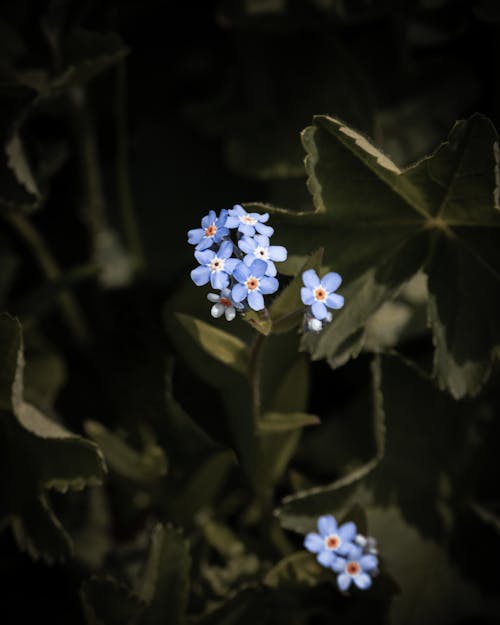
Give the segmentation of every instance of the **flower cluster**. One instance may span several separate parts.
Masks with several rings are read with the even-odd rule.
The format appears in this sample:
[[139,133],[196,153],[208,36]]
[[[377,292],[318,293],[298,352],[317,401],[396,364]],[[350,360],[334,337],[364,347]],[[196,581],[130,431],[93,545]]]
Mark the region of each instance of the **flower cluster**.
[[345,591],[353,584],[361,590],[368,589],[372,583],[372,577],[378,573],[378,552],[375,539],[358,534],[356,526],[353,522],[348,522],[340,526],[332,515],[323,515],[318,520],[318,533],[308,533],[304,540],[304,545],[307,550],[317,555],[317,560],[321,565],[334,571],[337,575],[337,584],[340,591]]
[[321,280],[314,269],[310,269],[302,273],[302,278],[304,286],[301,289],[301,296],[302,302],[307,306],[305,317],[305,328],[310,331],[317,332],[322,331],[324,323],[328,323],[332,320],[332,316],[328,309],[329,308],[337,310],[343,307],[344,303],[344,298],[335,292],[342,282],[342,277],[337,273],[333,272],[327,273]]
[[264,309],[264,295],[276,292],[279,286],[276,276],[277,270],[274,263],[286,260],[288,251],[282,246],[270,245],[270,238],[274,232],[273,228],[266,225],[270,214],[248,213],[241,205],[235,205],[231,210],[222,209],[218,216],[213,210],[201,220],[201,227],[188,231],[188,242],[195,246],[194,256],[200,265],[190,272],[192,280],[198,287],[209,283],[221,293],[210,293],[206,296],[213,304],[211,311],[212,316],[217,318],[223,315],[230,322],[236,315],[236,311],[245,311],[248,307],[256,311]]

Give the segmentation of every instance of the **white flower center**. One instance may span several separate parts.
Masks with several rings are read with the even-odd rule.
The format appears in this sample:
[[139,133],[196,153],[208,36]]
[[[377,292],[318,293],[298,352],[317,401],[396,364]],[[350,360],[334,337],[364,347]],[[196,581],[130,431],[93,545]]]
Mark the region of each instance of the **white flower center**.
[[220,271],[224,269],[225,261],[226,260],[216,257],[214,257],[210,263],[209,267],[210,267],[211,271],[214,272]]
[[255,277],[251,276],[246,280],[245,284],[248,290],[249,291],[253,291],[259,288],[259,279]]
[[327,536],[324,541],[326,549],[330,550],[334,550],[339,548],[342,542],[339,536],[335,534],[330,534],[332,535]]
[[269,254],[268,249],[260,246],[259,246],[255,249],[254,254],[257,258],[265,260],[268,260],[269,256]]
[[345,568],[345,572],[352,577],[354,577],[360,573],[361,572],[361,568],[358,562],[355,561],[351,561],[346,564]]
[[327,293],[326,291],[323,287],[319,286],[314,289],[313,294],[316,301],[323,302],[327,297]]
[[240,216],[240,221],[245,224],[249,225],[253,225],[255,224],[257,220],[249,215],[242,215],[244,216]]

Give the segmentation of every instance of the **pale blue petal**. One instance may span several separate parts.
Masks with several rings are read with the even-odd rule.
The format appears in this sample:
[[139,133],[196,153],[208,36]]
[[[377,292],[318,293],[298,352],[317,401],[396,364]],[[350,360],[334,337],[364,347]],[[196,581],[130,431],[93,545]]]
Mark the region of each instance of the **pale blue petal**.
[[359,561],[361,568],[365,571],[372,571],[378,567],[378,558],[372,554],[368,554],[361,557]]
[[240,261],[233,270],[233,276],[240,282],[244,283],[249,276],[250,276],[250,272],[249,268],[245,265],[245,263]]
[[282,246],[269,246],[269,257],[274,261],[279,262],[284,262],[287,258],[287,249]]
[[219,229],[223,228],[228,215],[228,211],[226,209],[222,209],[215,223],[218,228]]
[[222,271],[215,271],[211,273],[210,280],[211,284],[214,289],[221,289],[226,288],[229,282],[229,278],[226,272]]
[[217,253],[218,257],[224,259],[230,258],[232,254],[233,250],[233,243],[230,241],[224,241],[221,245]]
[[341,276],[337,273],[333,272],[328,272],[321,280],[321,284],[324,289],[329,293],[335,291],[339,287],[342,282]]
[[199,250],[195,251],[194,255],[196,259],[200,264],[201,265],[206,265],[210,263],[215,256],[215,252],[208,250],[204,251]]
[[326,537],[337,532],[337,523],[335,518],[331,515],[324,515],[318,518],[318,529],[321,536],[325,538]]
[[267,263],[266,276],[275,277],[277,273],[277,271],[276,267],[273,262],[268,260]]
[[215,242],[218,242],[223,238],[229,235],[229,231],[226,227],[222,227],[217,229],[217,231],[213,238]]
[[257,216],[256,218],[260,221],[258,222],[264,223],[268,221],[269,217],[269,213],[266,213],[262,214],[252,214],[252,216],[256,215]]
[[233,287],[231,295],[231,299],[235,302],[238,303],[242,301],[247,297],[248,291],[246,287],[241,284],[237,284],[233,286]]
[[248,254],[244,256],[243,261],[247,266],[250,266],[255,259],[255,256],[252,254]]
[[324,550],[325,545],[324,544],[324,540],[319,534],[315,533],[310,533],[306,535],[303,543],[305,548],[309,551],[313,553],[318,553]]
[[332,570],[337,573],[344,571],[346,563],[345,559],[340,557],[336,557],[331,566]]
[[248,302],[251,308],[256,311],[262,310],[264,307],[264,300],[262,294],[255,290],[248,293]]
[[236,228],[240,225],[240,221],[238,217],[236,216],[230,216],[226,218],[225,227],[228,228]]
[[352,522],[348,522],[339,527],[338,534],[341,539],[343,543],[350,542],[355,538],[357,531],[356,525]]
[[249,268],[251,275],[257,278],[261,278],[265,273],[267,269],[267,262],[259,259],[255,259],[252,263]]
[[331,551],[329,550],[325,550],[317,554],[317,560],[322,566],[326,567],[330,567],[336,558],[335,554]]
[[200,228],[196,229],[193,229],[188,231],[188,243],[193,244],[197,244],[201,240],[204,235],[204,230]]
[[240,222],[239,227],[239,231],[246,235],[251,237],[255,234],[255,230],[254,226]]
[[274,230],[272,227],[264,225],[261,221],[260,221],[255,224],[255,228],[259,233],[268,237],[272,236],[274,232]]
[[371,587],[372,583],[371,577],[366,573],[360,573],[360,574],[354,577],[354,582],[357,587],[362,590],[365,590]]
[[343,307],[344,305],[344,297],[338,294],[335,293],[329,294],[326,299],[326,304],[331,308],[335,309],[339,309]]
[[314,269],[310,269],[303,272],[302,277],[304,285],[313,289],[320,285],[320,281],[316,272]]
[[362,548],[352,543],[346,543],[347,549],[347,556],[348,560],[350,560],[359,561],[362,555]]
[[327,316],[327,309],[325,305],[321,302],[319,302],[315,301],[312,305],[312,312],[315,318],[322,320]]
[[203,229],[205,229],[215,222],[216,218],[216,216],[215,211],[211,210],[206,216],[202,218],[201,224]]
[[263,235],[256,235],[255,238],[256,243],[261,247],[266,248],[270,247],[269,246],[269,242],[270,242],[268,237]]
[[233,209],[231,209],[227,212],[232,215],[234,214],[238,216],[246,215],[247,213],[245,209],[244,209],[241,205],[237,204],[233,206]]
[[200,266],[195,269],[191,271],[191,278],[197,286],[201,286],[207,284],[210,278],[210,270],[206,266]]
[[244,236],[238,242],[238,247],[246,254],[252,254],[252,252],[256,249],[257,245],[256,241],[253,238]]
[[352,581],[352,577],[345,573],[341,573],[337,578],[337,585],[340,591],[346,591],[349,587],[350,586]]
[[201,251],[211,247],[214,241],[215,240],[211,237],[204,237],[198,244],[196,247],[196,250]]
[[230,258],[226,260],[225,259],[224,270],[230,275],[232,275],[236,266],[241,262],[239,259],[235,258]]
[[306,287],[302,287],[301,290],[301,296],[302,302],[306,305],[311,305],[314,301],[314,296],[310,288]]
[[273,293],[277,291],[279,287],[279,283],[277,279],[273,277],[261,277],[259,284],[259,290],[264,294],[269,294]]

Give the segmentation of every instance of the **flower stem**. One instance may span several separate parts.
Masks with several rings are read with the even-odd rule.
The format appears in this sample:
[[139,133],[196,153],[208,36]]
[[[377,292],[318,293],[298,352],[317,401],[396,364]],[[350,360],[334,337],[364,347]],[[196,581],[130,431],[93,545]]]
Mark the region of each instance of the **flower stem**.
[[261,413],[260,375],[260,358],[261,352],[266,336],[261,333],[257,333],[254,340],[251,350],[249,369],[249,379],[252,392],[254,426]]

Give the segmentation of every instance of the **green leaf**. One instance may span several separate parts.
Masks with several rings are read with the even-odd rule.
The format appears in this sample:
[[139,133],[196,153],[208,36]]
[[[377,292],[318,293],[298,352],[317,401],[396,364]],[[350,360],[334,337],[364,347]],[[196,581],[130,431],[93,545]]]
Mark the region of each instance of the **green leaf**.
[[248,374],[249,351],[247,345],[237,338],[230,334],[212,326],[200,320],[184,314],[178,313],[177,317],[183,327],[200,348],[216,360],[244,376]]
[[303,272],[311,268],[319,272],[323,256],[324,250],[321,248],[314,252],[307,260],[292,281],[280,294],[274,301],[269,311],[271,316],[273,333],[278,333],[287,332],[298,325],[302,320],[305,307],[302,302],[300,294],[303,285],[302,278]]
[[185,613],[188,601],[190,557],[187,543],[180,533],[172,527],[157,525],[153,531],[149,556],[144,575],[140,594],[140,598],[148,605],[141,623],[143,625],[155,625],[160,622],[166,625],[182,625],[185,621]]
[[[87,485],[100,484],[106,470],[102,455],[95,444],[66,430],[63,426],[47,417],[35,407],[24,400],[23,385],[23,355],[21,327],[18,321],[3,313],[0,317],[0,360],[2,364],[0,376],[0,424],[2,447],[0,455],[0,489],[3,493],[0,517],[11,517],[18,530],[15,535],[20,538],[19,544],[33,553],[39,549],[47,560],[52,557],[47,548],[54,546],[54,558],[63,557],[67,551],[65,534],[56,539],[55,534],[57,530],[64,532],[43,496],[46,489],[55,489],[62,492],[72,489],[80,490]],[[35,526],[29,516],[30,509],[34,518],[46,516],[43,521],[39,519]],[[25,535],[31,528],[34,532],[32,536]]]
[[272,321],[269,316],[267,309],[257,312],[250,309],[243,315],[243,319],[259,332],[265,336],[269,335],[272,329]]
[[167,460],[163,451],[157,444],[149,443],[141,453],[130,447],[117,435],[111,432],[98,422],[87,420],[84,425],[87,435],[95,441],[103,453],[107,463],[117,474],[138,483],[147,483],[162,478],[167,472]]
[[363,344],[364,329],[371,316],[420,270],[427,274],[430,297],[428,310],[436,347],[434,368],[439,384],[457,398],[477,394],[486,380],[500,343],[500,329],[496,321],[500,315],[500,256],[497,233],[500,226],[498,175],[498,136],[491,122],[480,114],[456,124],[445,142],[429,157],[402,171],[366,139],[337,119],[325,116],[315,117],[313,125],[303,132],[309,188],[314,200],[315,212],[292,213],[274,209],[273,222],[285,245],[299,254],[321,245],[325,246],[325,262],[344,277],[345,285],[341,290],[346,302],[343,309],[335,313],[333,322],[316,338],[308,337],[305,344],[315,359],[326,358],[335,367],[358,354]]
[[326,582],[331,584],[335,584],[336,577],[334,573],[326,569],[318,564],[315,557],[307,551],[303,550],[298,552],[292,553],[281,560],[272,568],[268,571],[263,580],[263,584],[273,588],[284,587],[309,586],[313,587],[322,582]]
[[299,412],[286,413],[272,412],[265,412],[257,423],[257,431],[261,435],[284,432],[301,428],[310,425],[317,425],[321,422],[318,417],[312,414]]
[[118,583],[113,577],[93,577],[83,583],[81,590],[81,596],[87,625],[133,625],[138,622],[140,616],[146,606],[124,586]]

